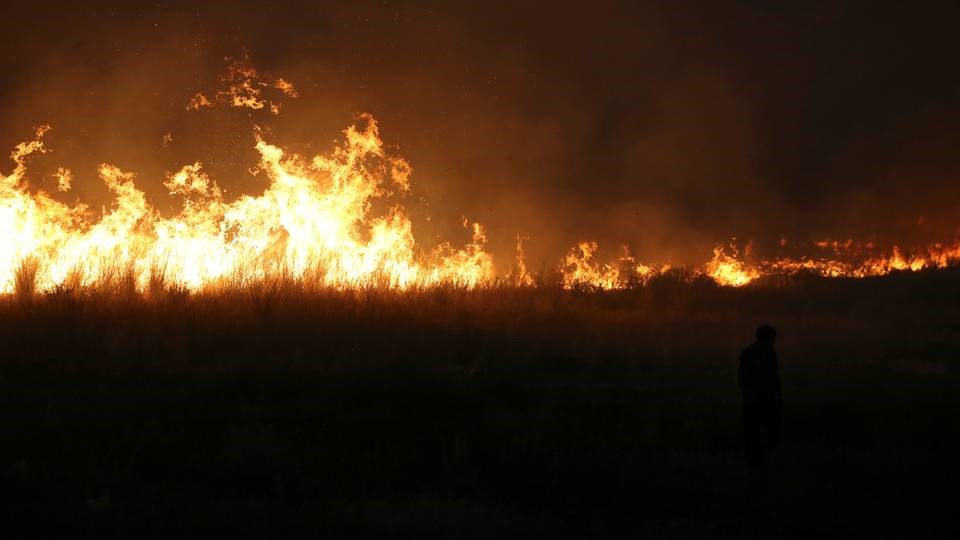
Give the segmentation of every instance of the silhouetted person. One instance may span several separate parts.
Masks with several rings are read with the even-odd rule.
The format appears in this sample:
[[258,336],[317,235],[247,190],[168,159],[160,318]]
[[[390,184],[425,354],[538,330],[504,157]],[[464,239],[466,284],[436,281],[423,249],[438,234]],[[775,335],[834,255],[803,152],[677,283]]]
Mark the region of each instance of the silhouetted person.
[[778,445],[780,438],[782,406],[777,354],[775,348],[776,331],[771,325],[761,325],[756,332],[756,341],[741,352],[739,361],[738,380],[743,396],[743,408],[746,460],[748,468],[751,472],[756,470]]

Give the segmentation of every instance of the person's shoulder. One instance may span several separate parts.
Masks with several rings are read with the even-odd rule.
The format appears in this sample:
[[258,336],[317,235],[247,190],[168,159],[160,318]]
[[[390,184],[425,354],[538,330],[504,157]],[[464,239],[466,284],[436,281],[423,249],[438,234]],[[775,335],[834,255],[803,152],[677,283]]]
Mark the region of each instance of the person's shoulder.
[[749,345],[742,350],[740,354],[741,357],[749,357],[757,355],[757,345],[758,344],[754,343]]

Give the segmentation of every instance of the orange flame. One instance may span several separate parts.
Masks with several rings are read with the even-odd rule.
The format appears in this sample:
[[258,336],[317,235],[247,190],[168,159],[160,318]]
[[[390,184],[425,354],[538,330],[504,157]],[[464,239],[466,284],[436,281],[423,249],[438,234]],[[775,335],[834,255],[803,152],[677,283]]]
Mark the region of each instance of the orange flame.
[[196,93],[189,101],[186,106],[187,110],[198,110],[204,108],[212,107],[216,104],[222,104],[238,108],[246,108],[256,110],[267,109],[279,115],[281,104],[263,97],[263,89],[270,89],[279,90],[282,94],[292,98],[299,97],[298,92],[291,83],[282,78],[273,80],[263,79],[251,62],[249,54],[245,53],[239,58],[226,58],[228,65],[225,73],[220,79],[227,87],[217,91],[212,100],[201,92]]
[[201,163],[186,165],[163,182],[170,193],[183,199],[182,211],[170,218],[161,217],[134,183],[135,175],[108,164],[99,166],[100,177],[115,196],[113,207],[95,220],[84,205],[70,207],[42,193],[31,193],[23,180],[29,155],[47,151],[42,140],[48,126],[38,127],[36,140],[18,145],[11,157],[16,164],[12,174],[0,178],[0,236],[10,240],[0,245],[0,292],[13,292],[18,269],[28,261],[36,261],[36,288],[43,291],[62,285],[89,285],[124,275],[141,291],[156,278],[194,290],[222,283],[239,285],[270,277],[312,278],[325,285],[344,287],[375,283],[400,288],[448,283],[476,287],[494,278],[493,258],[485,250],[486,237],[480,224],[472,224],[473,240],[460,250],[446,243],[428,253],[416,248],[410,220],[398,205],[382,216],[370,216],[370,201],[392,194],[389,184],[402,192],[409,189],[410,166],[402,160],[385,153],[376,120],[364,114],[363,127],[353,126],[344,131],[345,141],[330,154],[307,158],[287,153],[257,136],[256,147],[261,156],[259,168],[271,182],[262,194],[225,202],[221,188],[203,172]]
[[516,240],[516,267],[514,271],[512,280],[513,284],[519,287],[531,287],[536,284],[532,275],[529,271],[526,264],[526,258],[523,243],[527,238],[517,235]]
[[563,287],[569,289],[581,286],[604,289],[614,289],[620,287],[620,271],[615,265],[603,264],[597,261],[594,255],[598,247],[597,243],[592,241],[582,241],[567,254],[561,269],[563,277]]
[[[861,249],[874,249],[873,243],[856,244],[853,240],[841,241],[816,241],[813,246],[846,254],[855,260],[794,258],[761,259],[750,263],[742,257],[734,244],[728,245],[732,253],[728,254],[724,246],[715,246],[713,258],[691,272],[692,276],[707,276],[721,286],[739,287],[747,285],[764,276],[785,276],[808,273],[828,278],[860,278],[881,276],[900,271],[918,271],[927,269],[944,268],[960,263],[960,243],[948,246],[934,244],[908,255],[899,246],[892,246],[890,253],[866,256]],[[643,283],[672,269],[668,263],[660,266],[637,263],[624,272],[615,266],[599,262],[592,256],[598,247],[595,242],[582,242],[568,254],[562,267],[564,288],[571,288],[584,285],[600,289],[613,289],[627,287],[631,277]],[[619,258],[619,263],[634,262],[632,257]],[[789,243],[781,238],[780,245],[785,246]]]
[[721,285],[737,287],[745,285],[760,277],[760,271],[744,263],[740,258],[735,246],[731,245],[734,255],[727,255],[722,247],[718,246],[714,250],[714,258],[704,266],[704,273]]

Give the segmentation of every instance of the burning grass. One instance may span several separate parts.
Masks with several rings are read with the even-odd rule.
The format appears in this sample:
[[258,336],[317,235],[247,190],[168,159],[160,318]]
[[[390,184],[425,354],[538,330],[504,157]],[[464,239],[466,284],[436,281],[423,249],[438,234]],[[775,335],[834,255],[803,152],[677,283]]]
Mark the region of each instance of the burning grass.
[[[410,193],[411,166],[402,158],[391,154],[381,138],[377,121],[366,113],[342,133],[345,138],[328,153],[307,158],[265,141],[259,128],[253,132],[260,163],[251,171],[266,177],[268,184],[262,193],[225,200],[223,189],[206,174],[200,162],[184,165],[161,182],[171,195],[181,199],[181,209],[173,216],[162,216],[136,184],[136,174],[106,163],[99,165],[98,174],[115,199],[98,217],[83,202],[70,205],[28,184],[28,163],[33,156],[51,151],[43,140],[50,126],[38,126],[34,140],[18,144],[10,156],[15,168],[0,179],[0,237],[0,293],[46,291],[62,288],[96,287],[119,280],[138,291],[155,290],[167,283],[195,291],[275,280],[301,280],[338,288],[387,287],[397,289],[458,286],[479,288],[562,284],[563,288],[624,289],[678,273],[705,277],[723,286],[740,287],[762,279],[806,273],[836,278],[881,276],[893,272],[945,268],[960,262],[960,242],[932,243],[907,251],[895,245],[885,252],[870,243],[820,241],[805,247],[799,254],[757,258],[749,242],[741,253],[736,244],[715,247],[712,258],[701,264],[679,269],[668,262],[640,262],[625,245],[619,258],[609,263],[596,258],[597,242],[583,240],[557,261],[549,276],[532,276],[527,269],[521,235],[517,236],[516,261],[497,265],[488,248],[484,226],[462,220],[471,238],[460,248],[448,241],[429,247],[417,242],[412,221],[401,204]],[[256,82],[256,72],[237,68],[232,73],[242,79],[241,98],[233,106],[268,105],[260,99],[260,88],[286,88],[279,82]],[[55,175],[60,192],[71,189],[72,172],[59,166]]]

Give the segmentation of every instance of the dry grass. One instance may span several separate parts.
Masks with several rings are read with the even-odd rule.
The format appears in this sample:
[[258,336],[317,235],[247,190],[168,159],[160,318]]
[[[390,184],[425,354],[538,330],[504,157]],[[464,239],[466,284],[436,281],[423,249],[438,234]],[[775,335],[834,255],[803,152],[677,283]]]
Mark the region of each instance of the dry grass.
[[[953,526],[948,509],[960,433],[951,419],[960,409],[955,362],[960,349],[960,273],[947,270],[867,280],[800,279],[744,289],[726,289],[680,276],[660,278],[643,287],[609,293],[497,286],[475,290],[452,286],[397,291],[375,286],[344,290],[318,286],[315,280],[274,280],[191,293],[158,280],[141,294],[121,272],[108,286],[61,288],[49,293],[0,297],[0,421],[12,441],[0,450],[5,495],[16,495],[19,531],[76,532],[138,537],[195,534],[195,523],[214,531],[256,536],[325,534],[353,538],[406,537],[785,537],[943,534]],[[752,486],[742,474],[735,366],[737,353],[760,321],[778,326],[788,421],[784,446],[768,469],[766,487]]]

